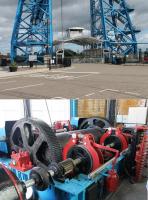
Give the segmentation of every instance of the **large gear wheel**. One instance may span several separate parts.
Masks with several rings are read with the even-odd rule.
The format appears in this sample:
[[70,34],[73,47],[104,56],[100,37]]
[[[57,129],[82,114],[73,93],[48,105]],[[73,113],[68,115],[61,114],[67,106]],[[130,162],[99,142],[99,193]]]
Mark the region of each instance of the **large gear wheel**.
[[16,122],[13,127],[10,134],[10,143],[11,151],[19,152],[19,150],[24,150],[29,152],[34,165],[39,166],[45,167],[49,165],[52,162],[58,162],[62,161],[62,151],[59,143],[57,138],[55,134],[49,126],[44,122],[40,120],[31,118],[25,118]]
[[97,117],[93,117],[91,118],[85,119],[80,125],[79,129],[84,129],[96,127],[104,128],[108,128],[112,126],[111,125],[107,119]]

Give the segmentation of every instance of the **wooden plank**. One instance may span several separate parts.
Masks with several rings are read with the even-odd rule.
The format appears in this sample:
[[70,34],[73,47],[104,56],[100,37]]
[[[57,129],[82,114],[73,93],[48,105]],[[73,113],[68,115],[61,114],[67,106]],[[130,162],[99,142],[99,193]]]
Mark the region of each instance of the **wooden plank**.
[[86,118],[93,117],[106,117],[106,100],[98,99],[85,99],[83,100],[79,100],[78,103],[78,117],[82,117]]

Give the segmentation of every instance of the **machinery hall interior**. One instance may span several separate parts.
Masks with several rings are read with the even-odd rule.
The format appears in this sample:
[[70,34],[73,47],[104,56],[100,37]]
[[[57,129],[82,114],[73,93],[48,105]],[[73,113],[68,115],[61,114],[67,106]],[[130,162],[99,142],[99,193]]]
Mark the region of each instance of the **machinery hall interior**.
[[[4,66],[11,62],[13,65],[16,61],[20,65],[25,65],[29,63],[31,67],[34,63],[38,64],[53,65],[61,65],[68,66],[72,63],[110,63],[114,64],[131,63],[148,63],[148,52],[147,43],[140,43],[137,39],[136,35],[140,32],[139,28],[134,26],[134,19],[130,16],[135,10],[124,0],[90,0],[90,6],[88,14],[90,20],[89,21],[88,27],[79,27],[79,21],[76,27],[67,27],[64,24],[64,14],[63,3],[61,0],[61,7],[60,16],[57,16],[59,20],[61,36],[55,38],[53,15],[53,4],[52,0],[20,0],[18,3],[11,41],[11,49],[9,55],[0,55],[0,65]],[[139,49],[139,45],[144,45],[143,49]]]
[[0,100],[0,199],[3,200],[105,200],[103,199],[117,200],[121,199],[134,200],[139,199],[146,200],[146,187],[148,160],[148,103],[147,99],[110,100],[66,100]]

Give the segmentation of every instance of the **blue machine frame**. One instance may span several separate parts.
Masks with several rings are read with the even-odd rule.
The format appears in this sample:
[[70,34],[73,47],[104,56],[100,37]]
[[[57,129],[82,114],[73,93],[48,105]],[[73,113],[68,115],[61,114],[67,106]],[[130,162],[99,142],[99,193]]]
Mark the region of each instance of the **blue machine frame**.
[[30,60],[29,59],[29,55],[34,55],[35,53],[38,57],[39,56],[47,54],[52,54],[53,44],[53,40],[52,19],[52,0],[18,0],[17,12],[16,15],[13,32],[12,34],[11,45],[11,62],[14,62],[17,56],[18,55],[22,55],[24,56],[26,61]]
[[[97,176],[93,179],[89,179],[87,175],[85,175],[81,174],[72,179],[66,179],[66,181],[64,183],[56,181],[54,181],[54,185],[50,186],[47,190],[41,192],[39,191],[35,191],[38,193],[39,199],[40,200],[84,200],[86,199],[86,192],[87,188],[88,188],[99,181],[101,182],[104,178],[108,176],[107,172],[112,169],[112,164],[110,164]],[[29,179],[29,177],[30,171],[25,172],[21,172],[15,169],[13,169],[9,167],[10,159],[2,158],[0,158],[0,163],[4,164],[6,166],[12,171],[14,172],[19,179],[21,181],[25,181]],[[120,156],[115,167],[117,171],[121,168],[120,167],[121,163],[124,158],[124,156]],[[98,193],[100,188],[98,186]]]
[[133,25],[130,17],[130,13],[134,11],[126,2],[126,0],[90,0],[91,18],[91,33],[92,37],[98,37],[103,43],[103,47],[111,52],[111,53],[123,55],[127,55],[131,53],[137,54],[137,46],[136,33],[140,32],[140,30],[137,30]]

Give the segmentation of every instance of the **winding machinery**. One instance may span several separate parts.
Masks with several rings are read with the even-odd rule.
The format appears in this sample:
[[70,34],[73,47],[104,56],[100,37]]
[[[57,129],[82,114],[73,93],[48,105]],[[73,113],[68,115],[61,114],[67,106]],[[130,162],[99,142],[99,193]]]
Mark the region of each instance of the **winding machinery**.
[[107,121],[103,127],[99,127],[98,123],[92,123],[92,119],[87,119],[83,124],[85,129],[76,130],[64,132],[57,132],[42,121],[37,119],[27,118],[29,119],[22,119],[16,122],[7,122],[5,128],[0,130],[0,196],[2,200],[47,200],[98,200],[102,200],[117,190],[124,176],[133,181],[138,181],[142,179],[143,170],[146,165],[148,145],[148,130],[146,126],[140,126],[133,128],[112,128]]

